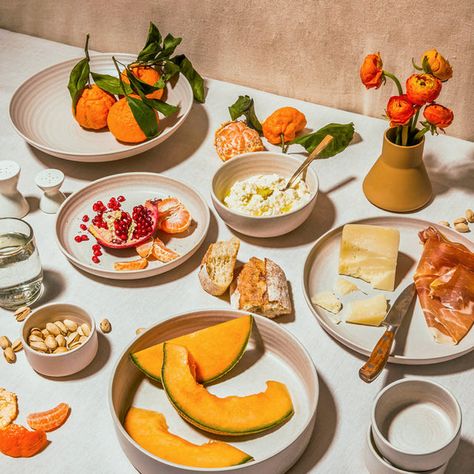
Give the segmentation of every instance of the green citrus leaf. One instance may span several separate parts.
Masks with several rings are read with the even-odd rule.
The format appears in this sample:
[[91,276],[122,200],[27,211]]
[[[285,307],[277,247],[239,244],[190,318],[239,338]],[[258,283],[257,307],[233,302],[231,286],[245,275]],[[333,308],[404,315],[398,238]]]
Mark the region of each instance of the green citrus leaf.
[[344,124],[330,123],[315,132],[298,137],[289,143],[302,145],[310,154],[323,139],[327,134],[333,136],[333,140],[321,153],[318,157],[320,159],[329,158],[343,151],[348,146],[352,139],[354,134],[354,123]]
[[84,58],[76,64],[72,70],[70,74],[68,85],[68,89],[72,99],[73,105],[73,109],[75,110],[78,100],[83,90],[88,82],[90,70],[89,66],[89,62],[87,58]]
[[181,43],[182,39],[183,38],[177,37],[173,37],[173,35],[169,34],[165,37],[165,38],[163,42],[163,47],[162,51],[158,54],[157,59],[169,59],[169,58],[174,52],[177,46]]
[[[109,75],[91,72],[92,77],[97,86],[103,90],[112,94],[117,95],[123,95],[123,90],[121,86],[120,81],[117,77]],[[125,88],[125,92],[128,94],[132,93],[132,90],[128,84],[123,84]]]
[[161,44],[162,40],[161,34],[155,24],[151,22],[150,23],[147,38],[145,45],[138,55],[137,59],[140,61],[147,61],[155,58],[162,50]]
[[157,99],[145,98],[144,102],[148,105],[161,113],[166,117],[167,117],[175,113],[179,110],[179,107],[174,105],[168,104],[165,102]]
[[158,133],[158,122],[155,111],[150,107],[142,102],[142,100],[128,96],[125,97],[135,119],[147,138],[151,138],[155,137]]
[[199,102],[203,103],[205,100],[205,96],[204,83],[203,79],[199,74],[194,68],[188,58],[184,55],[174,56],[171,60],[179,67],[182,74],[187,78],[191,85],[193,92],[194,98]]
[[259,120],[256,115],[254,108],[254,100],[246,95],[244,96],[239,96],[235,103],[228,107],[229,113],[232,120],[236,120],[243,115],[246,117],[246,121],[248,126],[256,130],[260,133],[262,132],[262,126]]

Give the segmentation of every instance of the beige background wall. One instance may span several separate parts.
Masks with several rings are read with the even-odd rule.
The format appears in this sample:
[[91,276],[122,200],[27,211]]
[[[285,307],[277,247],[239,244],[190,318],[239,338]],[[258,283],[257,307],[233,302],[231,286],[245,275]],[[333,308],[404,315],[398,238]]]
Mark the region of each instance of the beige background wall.
[[403,78],[411,73],[410,57],[418,58],[425,49],[436,47],[451,61],[455,77],[447,83],[439,102],[455,110],[455,124],[448,130],[448,134],[474,140],[474,5],[472,0],[452,0],[421,2],[410,0],[365,1],[361,0],[293,0],[229,1],[207,0],[1,0],[0,5],[0,27],[74,45],[82,45],[87,31],[92,35],[92,50],[137,52],[144,43],[149,20],[156,22],[162,32],[185,37],[180,50],[189,55],[197,69],[204,75],[322,104],[375,116],[381,116],[389,96],[396,93],[392,84],[379,91],[365,91],[358,77],[359,64],[366,53],[381,51],[386,70],[398,72]]

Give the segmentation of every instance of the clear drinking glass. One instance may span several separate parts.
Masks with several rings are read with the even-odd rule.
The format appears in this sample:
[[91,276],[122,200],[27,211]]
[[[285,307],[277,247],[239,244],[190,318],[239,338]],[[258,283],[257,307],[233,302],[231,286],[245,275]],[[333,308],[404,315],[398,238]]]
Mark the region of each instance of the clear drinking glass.
[[41,294],[43,274],[32,228],[28,223],[20,219],[12,218],[0,218],[0,308],[13,309],[33,303]]

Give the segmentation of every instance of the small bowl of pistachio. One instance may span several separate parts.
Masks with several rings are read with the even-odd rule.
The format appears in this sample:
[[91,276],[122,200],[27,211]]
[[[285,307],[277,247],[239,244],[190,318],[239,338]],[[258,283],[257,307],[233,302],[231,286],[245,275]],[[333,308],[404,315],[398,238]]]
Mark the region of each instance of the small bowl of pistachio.
[[62,377],[76,373],[88,366],[97,354],[98,346],[98,338],[94,319],[83,309],[75,305],[58,303],[60,304],[47,304],[33,311],[25,321],[22,332],[22,341],[27,359],[34,370],[44,375],[55,377]]

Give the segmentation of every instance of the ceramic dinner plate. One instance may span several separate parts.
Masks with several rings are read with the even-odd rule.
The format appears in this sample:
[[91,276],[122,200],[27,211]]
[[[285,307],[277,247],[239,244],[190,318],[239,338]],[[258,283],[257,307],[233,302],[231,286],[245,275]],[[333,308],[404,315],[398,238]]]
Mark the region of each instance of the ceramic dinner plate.
[[[75,265],[86,272],[99,276],[112,279],[129,280],[149,277],[164,273],[180,265],[192,256],[204,240],[209,227],[210,213],[207,205],[201,195],[189,185],[177,180],[155,173],[140,173],[115,174],[95,181],[70,196],[62,205],[58,213],[56,223],[56,235],[61,252]],[[92,205],[99,200],[107,203],[112,196],[117,197],[121,195],[127,199],[123,204],[123,209],[130,212],[135,205],[144,204],[147,199],[172,197],[177,197],[190,212],[193,222],[185,233],[170,235],[158,231],[157,236],[170,248],[180,254],[178,258],[168,263],[150,261],[146,269],[130,271],[114,271],[113,263],[133,260],[139,258],[134,249],[125,249],[119,250],[103,248],[99,265],[92,262],[92,246],[96,240],[88,233],[80,230],[83,215],[93,216]],[[73,238],[79,234],[87,234],[90,240],[78,243]]]
[[[165,98],[167,103],[179,106],[179,112],[165,119],[160,113],[159,129],[161,132],[157,137],[139,144],[127,144],[117,141],[108,130],[98,131],[87,131],[78,124],[71,113],[71,100],[67,86],[70,72],[80,58],[76,58],[47,68],[28,79],[16,90],[11,100],[9,108],[10,119],[15,129],[29,144],[46,153],[64,159],[82,162],[102,162],[123,159],[143,152],[152,148],[170,137],[182,124],[190,111],[193,101],[192,89],[186,78],[181,73],[175,83],[167,83]],[[92,54],[90,65],[93,72],[118,76],[112,60],[113,55],[121,62],[127,64],[137,59],[135,55],[118,53]]]
[[[317,241],[307,257],[303,272],[304,292],[307,303],[323,328],[344,345],[364,355],[369,355],[384,331],[384,327],[374,327],[344,323],[344,307],[339,316],[343,320],[338,324],[333,314],[311,303],[311,297],[322,291],[333,291],[334,285],[339,276],[338,269],[339,249],[343,226],[328,232]],[[474,328],[469,332],[458,345],[436,344],[428,329],[418,298],[404,319],[396,337],[396,344],[388,361],[399,364],[420,365],[438,363],[459,357],[474,349]],[[359,288],[370,296],[385,294],[390,304],[394,302],[398,294],[411,282],[422,251],[422,246],[418,237],[418,232],[430,226],[436,227],[452,241],[460,242],[473,251],[474,243],[451,229],[418,219],[395,217],[379,217],[360,220],[351,223],[376,225],[397,228],[400,232],[400,243],[396,279],[396,287],[394,292],[383,292],[376,290],[361,280],[342,275],[341,277],[354,282]],[[363,293],[357,292],[343,298],[343,305],[354,299],[366,298]]]
[[[317,374],[312,360],[297,339],[276,323],[261,316],[254,315],[254,325],[249,343],[243,357],[229,373],[208,386],[209,391],[218,396],[247,395],[264,391],[266,380],[276,380],[286,384],[294,404],[294,414],[287,422],[272,430],[251,436],[216,436],[197,429],[183,420],[171,405],[160,384],[149,380],[130,360],[129,353],[146,348],[154,344],[247,314],[241,311],[209,309],[185,313],[171,318],[152,327],[135,339],[122,353],[113,372],[109,393],[109,402],[116,433],[123,450],[137,470],[143,474],[159,472],[165,474],[184,472],[199,472],[260,474],[267,473],[277,474],[286,472],[301,455],[308,443],[314,426],[319,391]],[[149,453],[139,446],[124,430],[122,423],[128,410],[132,406],[159,411],[164,414],[171,432],[193,443],[202,444],[211,439],[223,440],[253,456],[255,461],[232,467],[219,469],[192,468],[171,463]]]

